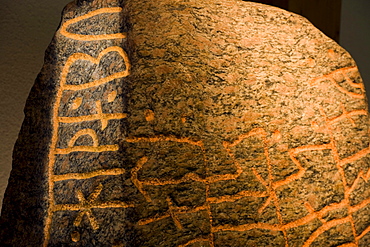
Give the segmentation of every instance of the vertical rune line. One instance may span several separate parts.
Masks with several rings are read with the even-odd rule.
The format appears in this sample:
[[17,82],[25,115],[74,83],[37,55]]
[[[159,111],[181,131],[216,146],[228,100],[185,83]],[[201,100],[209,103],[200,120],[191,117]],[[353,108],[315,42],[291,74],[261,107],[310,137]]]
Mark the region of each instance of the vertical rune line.
[[[103,188],[101,183],[96,191],[85,201],[81,191],[76,192],[81,205],[65,205],[55,204],[54,197],[54,182],[71,179],[86,179],[100,175],[119,175],[124,173],[125,169],[113,169],[93,172],[89,172],[85,174],[75,174],[55,175],[53,172],[57,154],[67,154],[80,151],[91,152],[95,152],[118,151],[118,145],[106,145],[100,146],[96,132],[91,129],[84,129],[76,133],[69,142],[68,147],[63,149],[57,148],[57,144],[59,139],[58,133],[59,123],[72,123],[88,121],[100,120],[103,131],[107,126],[109,120],[116,119],[122,119],[128,116],[124,113],[104,114],[102,108],[101,101],[96,101],[98,113],[94,115],[75,117],[59,117],[59,109],[63,92],[67,90],[77,91],[105,84],[116,79],[128,76],[131,65],[128,57],[126,53],[121,47],[111,46],[102,51],[97,58],[81,53],[73,53],[67,60],[62,70],[60,77],[60,83],[55,97],[55,101],[52,112],[52,136],[49,153],[48,174],[48,184],[49,203],[44,231],[44,247],[48,245],[50,237],[53,212],[60,210],[79,210],[78,215],[74,222],[75,226],[81,224],[82,217],[86,214],[94,230],[99,228],[98,224],[92,214],[91,208],[119,207],[117,208],[133,207],[133,205],[122,203],[104,203],[96,204],[89,201],[96,200]],[[67,84],[67,77],[71,66],[78,60],[85,60],[98,65],[102,57],[112,52],[116,52],[121,56],[125,64],[125,70],[111,75],[101,79],[79,85],[71,85]],[[101,14],[110,13],[119,13],[123,8],[117,7],[115,8],[102,8],[76,18],[70,20],[63,23],[60,29],[60,34],[70,39],[84,41],[108,40],[113,39],[122,39],[126,38],[126,33],[120,33],[96,35],[87,35],[75,34],[67,31],[68,26],[78,22]],[[83,135],[87,135],[91,137],[93,142],[93,146],[74,146],[77,139]],[[110,94],[108,101],[111,102],[116,98]],[[82,102],[72,105],[76,110]]]

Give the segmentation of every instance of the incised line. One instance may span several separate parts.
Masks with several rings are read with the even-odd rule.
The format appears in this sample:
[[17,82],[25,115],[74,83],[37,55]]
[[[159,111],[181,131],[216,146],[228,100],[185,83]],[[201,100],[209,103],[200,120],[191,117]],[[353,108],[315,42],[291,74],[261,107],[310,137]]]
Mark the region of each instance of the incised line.
[[346,243],[344,244],[337,247],[358,247],[358,245],[354,243]]
[[92,17],[101,14],[114,13],[118,13],[122,11],[122,7],[114,7],[110,8],[103,8],[92,11],[86,14],[69,20],[63,23],[60,30],[60,33],[64,36],[71,39],[83,41],[109,40],[112,39],[122,39],[126,38],[126,33],[103,34],[99,35],[85,35],[72,33],[67,31],[67,28],[71,25],[78,22]]
[[143,189],[143,185],[141,181],[138,178],[138,172],[148,160],[148,158],[147,157],[143,157],[138,160],[136,167],[134,167],[131,171],[131,179],[134,184],[142,195],[143,195],[147,202],[151,202],[152,201],[150,197],[147,192]]
[[53,182],[60,181],[68,180],[73,179],[79,180],[88,179],[99,176],[108,176],[121,175],[125,173],[126,172],[124,168],[111,168],[113,169],[108,169],[100,170],[84,173],[70,173],[59,175],[54,175],[53,178]]
[[309,202],[304,202],[304,205],[310,214],[314,214],[316,217],[317,218],[323,223],[327,222],[326,221],[326,220],[323,219],[323,215],[319,214],[316,212],[315,211],[315,210],[311,205]]
[[183,227],[181,223],[179,217],[178,219],[178,215],[176,215],[176,207],[174,207],[172,202],[170,198],[169,197],[165,200],[167,201],[168,209],[168,213],[174,222],[177,228],[181,230],[183,229]]
[[59,149],[58,147],[55,151],[55,154],[68,154],[74,152],[97,152],[95,153],[102,152],[113,151],[117,151],[119,150],[119,146],[117,145],[104,145],[102,146],[95,147],[93,146],[78,146],[67,148]]
[[127,114],[125,113],[106,113],[101,115],[97,114],[90,115],[75,117],[59,117],[59,122],[64,123],[75,123],[87,121],[101,120],[107,122],[108,120],[112,120],[116,119],[117,120],[127,118]]
[[[131,66],[127,53],[120,47],[116,46],[112,46],[105,49],[99,54],[97,58],[91,56],[83,53],[75,53],[70,56],[67,61],[62,71],[61,76],[61,90],[70,90],[75,91],[82,90],[101,85],[106,84],[106,83],[115,79],[127,77],[129,73]],[[78,85],[72,85],[66,83],[68,74],[71,66],[78,60],[85,60],[98,65],[103,56],[111,52],[116,52],[124,59],[125,65],[125,71],[117,72],[113,74],[103,78],[90,82]]]
[[[313,243],[316,238],[326,231],[338,225],[344,224],[351,221],[352,220],[350,216],[347,216],[347,217],[339,219],[335,219],[331,221],[325,223],[316,230],[310,236],[305,242],[302,247],[308,247]],[[357,243],[356,246],[358,246]]]
[[312,80],[311,79],[310,85],[314,85],[323,81],[328,80],[333,83],[334,86],[341,92],[353,98],[361,99],[365,98],[364,94],[360,94],[352,92],[349,91],[342,87],[337,83],[333,77],[333,75],[340,73],[342,74],[349,85],[355,88],[362,89],[363,93],[364,91],[364,86],[360,83],[353,83],[349,76],[346,74],[350,72],[356,71],[358,70],[356,66],[351,66],[353,67],[348,67],[339,69],[332,72],[326,75],[321,76]]
[[216,204],[224,202],[234,202],[237,200],[247,197],[256,197],[258,198],[267,197],[269,196],[267,192],[266,191],[262,192],[256,191],[240,191],[239,193],[232,195],[228,195],[216,197],[209,197],[208,196],[207,201],[212,204]]
[[190,241],[185,244],[181,245],[178,245],[178,247],[185,247],[195,243],[202,242],[210,242],[210,240],[205,238],[196,238],[198,239],[194,239]]
[[94,231],[98,229],[100,227],[99,226],[92,212],[92,206],[91,204],[95,202],[100,194],[103,188],[103,184],[99,184],[98,186],[88,198],[87,201],[81,191],[77,191],[77,196],[81,205],[81,209],[76,218],[74,222],[74,226],[78,226],[81,224],[83,216],[87,215],[88,218]]
[[88,218],[90,223],[94,231],[95,231],[100,227],[93,215],[92,210],[94,208],[100,208],[98,209],[107,208],[123,208],[134,207],[134,205],[130,205],[126,203],[122,202],[97,202],[97,198],[101,193],[103,188],[103,184],[99,184],[94,191],[90,194],[88,198],[86,199],[81,191],[77,191],[77,197],[79,200],[80,204],[61,204],[55,205],[54,211],[80,211],[76,217],[74,225],[79,227],[85,214]]
[[74,204],[59,204],[55,205],[53,212],[62,211],[73,211],[86,210],[94,208],[98,209],[115,208],[126,208],[135,207],[135,205],[134,204],[130,204],[120,201],[112,201],[110,202],[98,202],[100,203],[95,202],[91,203],[87,206],[86,205]]
[[83,129],[79,131],[70,139],[70,141],[68,143],[68,147],[73,147],[78,138],[84,135],[87,135],[91,137],[93,141],[93,147],[98,147],[99,145],[98,137],[96,133],[93,129]]
[[58,117],[59,122],[64,123],[75,123],[87,121],[93,121],[100,120],[102,123],[102,130],[103,130],[107,127],[109,119],[110,120],[117,120],[127,118],[127,114],[125,113],[105,113],[99,112],[99,108],[97,114],[95,114],[82,116],[76,117]]
[[331,119],[328,119],[328,124],[332,125],[337,122],[341,121],[344,119],[348,118],[349,120],[355,128],[356,125],[353,119],[351,118],[354,116],[363,115],[367,116],[368,114],[369,113],[365,110],[355,110],[348,112],[345,108],[343,104],[341,104],[342,112],[344,112],[340,115]]
[[126,141],[130,143],[134,143],[145,142],[153,143],[158,142],[169,141],[181,143],[188,143],[188,144],[200,147],[203,147],[203,145],[202,141],[193,141],[188,138],[179,138],[172,136],[156,136],[154,137],[130,137],[126,138]]
[[[80,152],[78,151],[87,152],[99,152],[114,151],[118,151],[119,147],[118,145],[103,145],[99,146],[98,136],[97,136],[96,132],[92,129],[83,129],[79,131],[72,137],[68,143],[68,147],[66,148],[56,148],[54,152],[56,153],[54,154],[68,154],[72,152]],[[87,135],[91,137],[93,141],[93,146],[74,146],[77,139],[83,135]]]
[[201,211],[209,210],[209,206],[207,205],[199,206],[194,208],[186,207],[188,206],[177,207],[173,206],[171,202],[167,201],[170,200],[167,198],[166,200],[169,206],[168,210],[165,214],[161,215],[157,215],[157,216],[146,219],[142,219],[137,223],[140,225],[145,225],[162,220],[166,218],[172,218],[174,222],[178,229],[182,229],[183,228],[178,218],[178,215],[195,213]]

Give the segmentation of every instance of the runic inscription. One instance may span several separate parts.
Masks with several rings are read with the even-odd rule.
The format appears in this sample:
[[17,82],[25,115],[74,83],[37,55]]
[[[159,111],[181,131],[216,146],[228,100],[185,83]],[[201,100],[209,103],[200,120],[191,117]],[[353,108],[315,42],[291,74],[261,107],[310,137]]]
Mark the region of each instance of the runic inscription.
[[[246,232],[258,229],[268,231],[273,235],[280,231],[285,239],[285,246],[295,246],[290,243],[289,236],[291,230],[317,221],[321,224],[303,241],[302,246],[310,246],[323,234],[329,230],[345,224],[350,224],[352,228],[353,242],[344,246],[359,246],[359,242],[370,230],[370,226],[361,231],[357,230],[353,216],[358,211],[368,206],[370,202],[369,198],[354,204],[350,196],[358,187],[359,183],[368,181],[370,177],[370,169],[366,167],[360,170],[353,182],[349,183],[344,167],[368,156],[370,152],[370,147],[365,147],[342,158],[334,132],[339,131],[335,126],[340,123],[348,121],[352,127],[356,127],[356,117],[367,116],[366,109],[349,110],[341,103],[337,107],[342,114],[329,118],[321,106],[310,106],[317,110],[320,123],[312,122],[311,127],[314,132],[325,132],[330,140],[326,143],[311,145],[305,145],[288,149],[283,152],[272,149],[273,144],[284,141],[280,132],[276,131],[272,133],[262,128],[256,128],[244,134],[235,137],[233,142],[223,141],[224,150],[232,161],[230,165],[235,172],[221,175],[209,173],[204,177],[194,172],[189,172],[177,178],[165,178],[155,177],[142,179],[146,170],[152,169],[153,165],[158,166],[159,160],[150,163],[151,156],[144,156],[137,160],[136,166],[131,170],[131,180],[148,203],[155,204],[158,199],[166,201],[168,210],[152,217],[142,219],[138,222],[138,226],[156,227],[155,223],[165,221],[170,219],[179,231],[184,229],[182,221],[188,216],[201,212],[205,213],[211,231],[208,236],[204,236],[190,240],[181,246],[189,246],[195,243],[207,243],[207,246],[215,246],[215,235],[231,232]],[[340,178],[341,184],[339,185],[343,190],[343,198],[336,202],[330,203],[322,207],[311,205],[312,201],[308,198],[301,197],[297,201],[297,208],[301,207],[302,217],[292,220],[283,215],[281,192],[292,184],[304,184],[303,180],[307,178],[310,168],[302,160],[302,155],[313,152],[321,156],[324,152],[329,154],[333,162],[333,166]],[[203,184],[205,200],[204,204],[189,206],[175,206],[171,198],[153,198],[153,188],[183,184],[185,183],[193,184],[198,183]],[[338,70],[324,76],[312,80],[311,84],[320,91],[321,83],[331,83],[340,93],[356,99],[363,99],[363,88],[351,80],[352,74],[357,72],[355,66]],[[157,136],[148,138],[140,137],[128,137],[125,141],[132,144],[149,143],[158,145],[158,148],[166,147],[171,143],[175,145],[186,145],[191,146],[195,157],[198,152],[199,165],[207,167],[207,153],[204,141],[193,141],[189,138],[179,138],[172,136]],[[216,223],[220,213],[224,215],[232,214],[237,203],[242,203],[244,199],[245,210],[248,210],[248,202],[258,203],[260,205],[250,212],[263,219],[266,211],[274,210],[276,219],[274,223],[269,223],[262,221],[237,225]],[[280,179],[276,178],[275,157],[277,153],[287,158],[286,163],[291,163],[294,172]],[[252,188],[248,190],[241,190],[233,194],[228,194],[221,191],[214,193],[215,187],[239,186],[253,178],[260,189]],[[248,142],[253,139],[253,145],[260,149],[253,151],[259,155],[248,160],[240,157],[240,152],[248,152]],[[339,210],[346,210],[346,216],[341,218],[327,219],[327,216]],[[218,205],[226,205],[230,204],[230,211],[217,212]],[[346,79],[340,86],[334,78],[338,73]],[[352,93],[351,88],[343,89],[345,83],[351,86],[356,93]],[[183,154],[179,153],[179,157]]]
[[[79,200],[77,204],[64,204],[56,203],[55,198],[55,183],[71,180],[85,180],[101,176],[117,176],[125,173],[125,169],[121,168],[102,169],[80,173],[74,173],[55,174],[55,163],[58,155],[68,155],[74,153],[79,152],[86,156],[92,153],[117,152],[119,148],[117,141],[111,139],[108,143],[103,144],[99,141],[103,139],[99,134],[104,132],[110,122],[126,118],[127,114],[123,112],[104,112],[103,104],[108,105],[117,99],[117,92],[113,91],[104,99],[95,100],[95,113],[83,115],[65,116],[61,115],[61,111],[62,99],[68,93],[77,93],[81,96],[75,98],[71,104],[71,109],[72,113],[83,107],[84,97],[88,90],[95,90],[106,85],[111,85],[117,83],[117,79],[123,78],[129,76],[130,66],[129,58],[126,53],[121,47],[116,46],[112,46],[101,51],[97,57],[82,53],[74,53],[67,60],[62,70],[59,88],[56,95],[56,101],[53,110],[53,133],[49,157],[48,175],[49,177],[49,207],[48,214],[45,226],[45,239],[44,246],[48,246],[53,216],[56,212],[65,211],[74,211],[78,212],[73,222],[74,226],[80,226],[85,216],[95,232],[100,228],[99,222],[94,215],[93,209],[125,208],[134,207],[133,202],[109,201],[100,201],[99,196],[105,187],[101,182],[95,187],[89,195],[85,195],[81,190],[77,189],[75,197]],[[80,84],[71,84],[68,79],[71,69],[79,62],[87,62],[98,68],[101,60],[114,55],[123,60],[123,69],[103,77]],[[104,34],[92,35],[78,34],[69,32],[69,26],[73,24],[99,15],[115,13],[120,13],[122,9],[118,7],[116,8],[102,8],[63,23],[59,33],[69,39],[92,42],[99,40],[122,39],[127,37],[125,33]],[[72,124],[80,129],[73,134],[64,146],[61,142],[66,136],[61,137],[62,126]],[[100,124],[101,133],[94,128],[86,128],[84,123],[99,122]],[[71,240],[75,242],[79,242],[79,233],[74,231],[71,235]],[[84,137],[88,145],[79,145],[76,143]]]
[[[73,228],[68,232],[70,241],[76,243],[82,240],[78,228],[86,228],[95,233],[103,230],[106,221],[99,213],[117,210],[131,210],[136,214],[132,223],[138,238],[161,238],[173,234],[182,238],[173,245],[180,247],[201,245],[210,247],[221,246],[224,239],[229,240],[239,236],[237,242],[242,245],[249,235],[269,235],[283,246],[312,246],[329,231],[348,226],[351,241],[340,246],[360,246],[360,242],[370,231],[370,226],[360,227],[357,223],[358,213],[370,205],[370,198],[357,198],[352,195],[370,180],[370,167],[361,165],[361,160],[369,158],[370,146],[358,146],[351,148],[342,148],[337,137],[339,133],[347,128],[360,128],[358,119],[369,116],[365,108],[348,108],[344,102],[329,101],[331,112],[318,103],[305,107],[313,113],[312,120],[306,126],[312,135],[317,134],[324,136],[318,143],[287,145],[289,136],[286,130],[270,130],[267,125],[256,127],[244,126],[247,131],[218,140],[219,155],[224,158],[220,164],[212,164],[209,139],[178,134],[125,134],[121,139],[117,136],[107,136],[108,130],[112,133],[118,133],[123,121],[131,121],[130,114],[112,107],[121,97],[117,86],[121,79],[130,75],[131,64],[128,55],[121,47],[112,44],[94,55],[77,52],[69,56],[63,66],[53,111],[53,130],[48,162],[49,206],[44,232],[46,236],[44,246],[49,246],[53,232],[53,217],[58,214],[64,216]],[[364,103],[364,86],[356,81],[358,74],[357,67],[345,67],[306,82],[310,90],[334,97],[340,95],[343,99]],[[126,33],[92,34],[85,30],[72,31],[74,24],[105,14],[119,14],[122,8],[102,8],[64,22],[59,33],[63,38],[86,43],[128,38]],[[130,193],[135,194],[137,200],[105,199],[114,197],[115,192],[105,185],[113,177],[117,177],[131,189]],[[134,116],[149,126],[155,125],[159,115],[155,110],[142,107],[142,116]],[[116,155],[124,149],[129,157],[126,166],[105,167],[111,155]],[[100,64],[104,60],[121,60],[121,67],[96,75]],[[91,156],[100,166],[95,169],[93,163],[89,171],[67,169],[77,165],[72,162],[87,162]],[[328,185],[328,191],[332,191],[328,198],[323,198],[309,180]],[[328,166],[321,173],[329,172],[337,183],[333,184],[315,170],[323,163]],[[291,237],[303,226],[310,226],[311,232],[303,232],[300,242],[293,242]],[[71,80],[70,74],[74,71],[81,72],[81,65],[88,75],[80,74],[85,80]],[[189,190],[198,196],[193,201],[180,193]],[[188,119],[179,114],[177,124],[187,124]],[[161,236],[152,236],[151,229],[160,229]],[[290,188],[305,188],[309,193],[305,194],[298,189],[290,192]],[[357,170],[353,171],[349,166],[354,166]],[[296,211],[292,216],[289,211]]]

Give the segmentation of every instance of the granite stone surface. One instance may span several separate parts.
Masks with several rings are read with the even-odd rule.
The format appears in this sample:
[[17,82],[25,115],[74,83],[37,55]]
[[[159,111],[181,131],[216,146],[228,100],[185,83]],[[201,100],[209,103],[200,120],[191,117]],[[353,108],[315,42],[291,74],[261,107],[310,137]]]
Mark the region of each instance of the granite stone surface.
[[0,246],[175,246],[179,247],[216,246],[351,246],[365,247],[370,245],[370,175],[369,120],[364,87],[355,63],[348,53],[302,17],[280,9],[260,4],[235,0],[162,0],[158,1],[76,0],[64,8],[61,24],[46,53],[45,64],[36,81],[28,100],[25,111],[26,116],[14,153],[13,168],[5,196],[0,224]]

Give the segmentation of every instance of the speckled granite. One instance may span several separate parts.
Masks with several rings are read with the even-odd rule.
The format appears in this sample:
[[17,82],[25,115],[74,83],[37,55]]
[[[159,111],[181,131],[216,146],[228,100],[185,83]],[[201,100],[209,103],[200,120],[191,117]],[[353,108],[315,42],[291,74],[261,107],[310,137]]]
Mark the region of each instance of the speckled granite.
[[65,8],[61,25],[46,53],[45,64],[30,95],[25,111],[26,117],[14,154],[13,169],[5,197],[0,226],[0,246],[161,246],[165,247],[228,246],[357,246],[366,247],[370,245],[370,158],[368,113],[363,85],[355,63],[348,53],[300,16],[266,5],[233,0],[76,1]]

